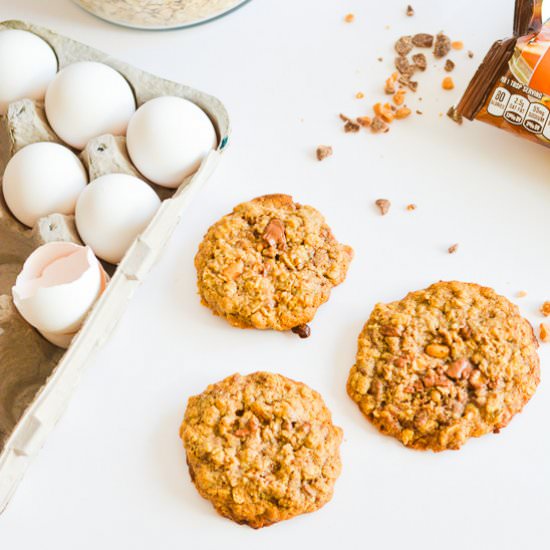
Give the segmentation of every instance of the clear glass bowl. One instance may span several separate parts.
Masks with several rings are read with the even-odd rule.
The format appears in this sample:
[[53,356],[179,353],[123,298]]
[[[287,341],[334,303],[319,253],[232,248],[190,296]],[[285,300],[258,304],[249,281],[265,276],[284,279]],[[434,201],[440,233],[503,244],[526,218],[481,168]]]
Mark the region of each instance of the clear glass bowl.
[[77,4],[89,12],[103,19],[113,23],[134,28],[156,30],[180,28],[205,23],[228,13],[245,4],[248,0],[72,0]]

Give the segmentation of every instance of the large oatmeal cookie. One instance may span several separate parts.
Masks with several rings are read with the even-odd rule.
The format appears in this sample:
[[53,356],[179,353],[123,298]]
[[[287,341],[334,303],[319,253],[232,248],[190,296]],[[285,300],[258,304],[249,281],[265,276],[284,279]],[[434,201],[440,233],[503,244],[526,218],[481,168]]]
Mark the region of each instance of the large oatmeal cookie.
[[537,342],[530,324],[520,316],[518,308],[488,287],[458,282],[439,282],[424,290],[410,293],[401,301],[376,306],[359,337],[356,362],[349,375],[347,386],[348,393],[368,419],[383,433],[394,436],[410,448],[435,450],[457,449],[470,437],[476,437],[502,429],[534,394],[540,378]]
[[263,196],[237,206],[208,230],[195,257],[199,291],[203,304],[235,326],[245,328],[288,330],[305,324],[312,320],[319,306],[328,300],[332,288],[344,280],[354,251],[348,246],[338,243],[321,214],[312,207],[294,203],[291,196],[278,194]]
[[220,514],[237,522],[258,528],[308,512],[316,511],[331,499],[335,482],[341,471],[339,448],[342,438],[342,430],[332,424],[331,415],[319,394],[303,384],[276,374],[259,372],[246,376],[236,374],[208,387],[202,394],[190,398],[180,432],[186,451],[190,475],[201,495],[210,500]]

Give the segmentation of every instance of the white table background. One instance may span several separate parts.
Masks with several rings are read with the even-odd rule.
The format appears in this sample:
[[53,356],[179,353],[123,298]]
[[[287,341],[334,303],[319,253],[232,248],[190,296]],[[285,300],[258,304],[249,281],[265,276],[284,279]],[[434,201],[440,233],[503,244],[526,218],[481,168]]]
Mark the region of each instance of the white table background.
[[[0,19],[19,18],[41,24],[103,50],[138,67],[216,94],[226,105],[234,122],[230,146],[218,170],[189,209],[163,256],[133,300],[113,337],[93,360],[66,413],[33,464],[0,522],[0,548],[8,550],[239,548],[318,548],[539,550],[548,547],[550,508],[550,391],[547,374],[550,345],[540,347],[543,380],[534,398],[502,433],[470,441],[461,451],[436,454],[409,450],[371,427],[345,393],[345,383],[356,352],[356,337],[376,301],[391,301],[440,279],[457,279],[487,284],[516,301],[534,325],[542,321],[537,307],[550,296],[550,151],[477,122],[458,127],[440,114],[455,102],[492,41],[512,33],[513,0],[413,1],[417,16],[404,17],[405,1],[327,0],[255,0],[229,16],[203,26],[173,32],[143,32],[119,28],[96,19],[66,0],[0,0]],[[344,427],[343,470],[332,501],[320,511],[257,532],[219,517],[190,483],[178,430],[188,397],[229,374],[271,370],[303,381],[322,393],[338,425]],[[207,227],[239,202],[273,191],[286,193],[323,211],[339,240],[352,245],[357,253],[347,280],[318,312],[308,341],[289,334],[236,330],[199,305],[192,257]],[[422,101],[409,103],[425,113],[395,124],[387,135],[343,134],[337,114],[367,115],[392,67],[394,40],[402,34],[443,30],[465,43],[465,50],[450,55],[457,63],[454,92],[441,91],[442,70],[432,68],[419,78]],[[313,152],[318,144],[332,144],[335,156],[318,164]],[[392,200],[391,213],[381,218],[372,202],[382,197]],[[447,246],[459,241],[459,252],[449,256]],[[354,24],[342,23],[347,12],[357,15]],[[404,210],[411,201],[419,206],[413,213]],[[514,298],[520,289],[529,292],[526,298]],[[354,99],[357,90],[365,92],[365,100]],[[476,53],[474,60],[467,59],[468,48]]]

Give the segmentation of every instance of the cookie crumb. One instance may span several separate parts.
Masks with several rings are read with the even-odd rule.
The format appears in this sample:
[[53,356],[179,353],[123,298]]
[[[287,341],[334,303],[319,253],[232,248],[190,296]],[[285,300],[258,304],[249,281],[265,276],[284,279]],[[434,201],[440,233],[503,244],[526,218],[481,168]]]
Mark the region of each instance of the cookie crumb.
[[383,57],[378,57],[377,60],[379,62],[383,62]]
[[356,93],[355,96],[356,99],[363,99],[364,97],[364,93],[360,91]]
[[423,112],[420,110],[416,110],[416,114],[419,115],[423,115]]
[[316,152],[316,156],[319,162],[330,156],[333,154],[333,150],[331,146],[323,145],[321,145],[317,147]]
[[378,116],[375,116],[372,121],[370,127],[372,132],[375,133],[386,133],[389,131],[389,127],[387,123]]
[[409,18],[410,17],[414,16],[415,12],[413,7],[411,6],[413,5],[408,5],[406,9],[406,14]]
[[418,47],[431,48],[433,44],[434,40],[434,36],[430,34],[424,33],[418,33],[412,37],[412,42],[414,46]]
[[415,71],[415,66],[411,64],[407,58],[403,55],[398,55],[395,59],[395,66],[398,71],[401,75],[404,75],[409,77],[413,75]]
[[456,107],[452,106],[448,109],[447,114],[447,116],[452,120],[458,124],[461,125],[463,122],[463,118],[461,114],[457,112]]
[[291,331],[295,334],[296,334],[302,339],[308,338],[311,334],[311,329],[308,324],[303,324],[292,328]]
[[355,17],[353,13],[349,13],[345,15],[344,20],[346,23],[350,23],[354,22],[355,18]]
[[436,58],[443,58],[448,54],[451,49],[451,43],[450,38],[443,33],[440,33],[436,36],[433,53]]
[[550,342],[550,327],[549,325],[545,323],[541,323],[540,326],[540,338],[543,343],[547,343]]
[[447,77],[445,77],[442,82],[442,88],[445,90],[451,90],[455,87],[453,79],[449,76]]
[[546,317],[550,316],[550,301],[546,301],[541,305],[540,309],[541,313]]
[[375,204],[378,208],[380,212],[381,215],[383,216],[387,214],[391,206],[391,202],[387,199],[376,199]]
[[527,292],[523,290],[516,292],[516,297],[518,298],[522,298],[527,296]]
[[474,52],[470,50],[467,53],[467,54],[470,59],[474,57]]
[[425,71],[427,67],[427,59],[424,53],[417,53],[412,56],[412,60],[416,68],[421,71]]
[[451,43],[451,47],[456,50],[462,50],[464,46],[463,42],[461,41],[454,41]]
[[448,248],[448,252],[449,254],[453,254],[457,252],[459,245],[458,243],[455,243]]
[[360,129],[360,125],[355,122],[344,114],[340,114],[339,116],[341,120],[345,122],[344,127],[344,131],[347,133],[355,133],[359,131]]
[[412,203],[406,206],[406,210],[409,211],[413,211],[417,209],[417,208],[416,204]]
[[447,72],[451,72],[453,71],[455,67],[455,63],[450,59],[447,59],[444,66],[444,70]]
[[408,54],[413,48],[413,44],[412,37],[408,35],[402,36],[395,42],[394,46],[395,50],[399,56],[404,56]]

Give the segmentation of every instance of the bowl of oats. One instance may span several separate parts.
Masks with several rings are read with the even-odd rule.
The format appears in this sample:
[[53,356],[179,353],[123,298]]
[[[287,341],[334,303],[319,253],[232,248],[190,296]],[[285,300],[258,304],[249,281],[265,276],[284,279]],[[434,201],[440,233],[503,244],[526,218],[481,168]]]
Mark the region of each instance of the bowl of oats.
[[205,23],[222,16],[236,9],[250,0],[74,0],[77,5],[100,18],[113,23],[134,28],[153,30],[174,29]]

